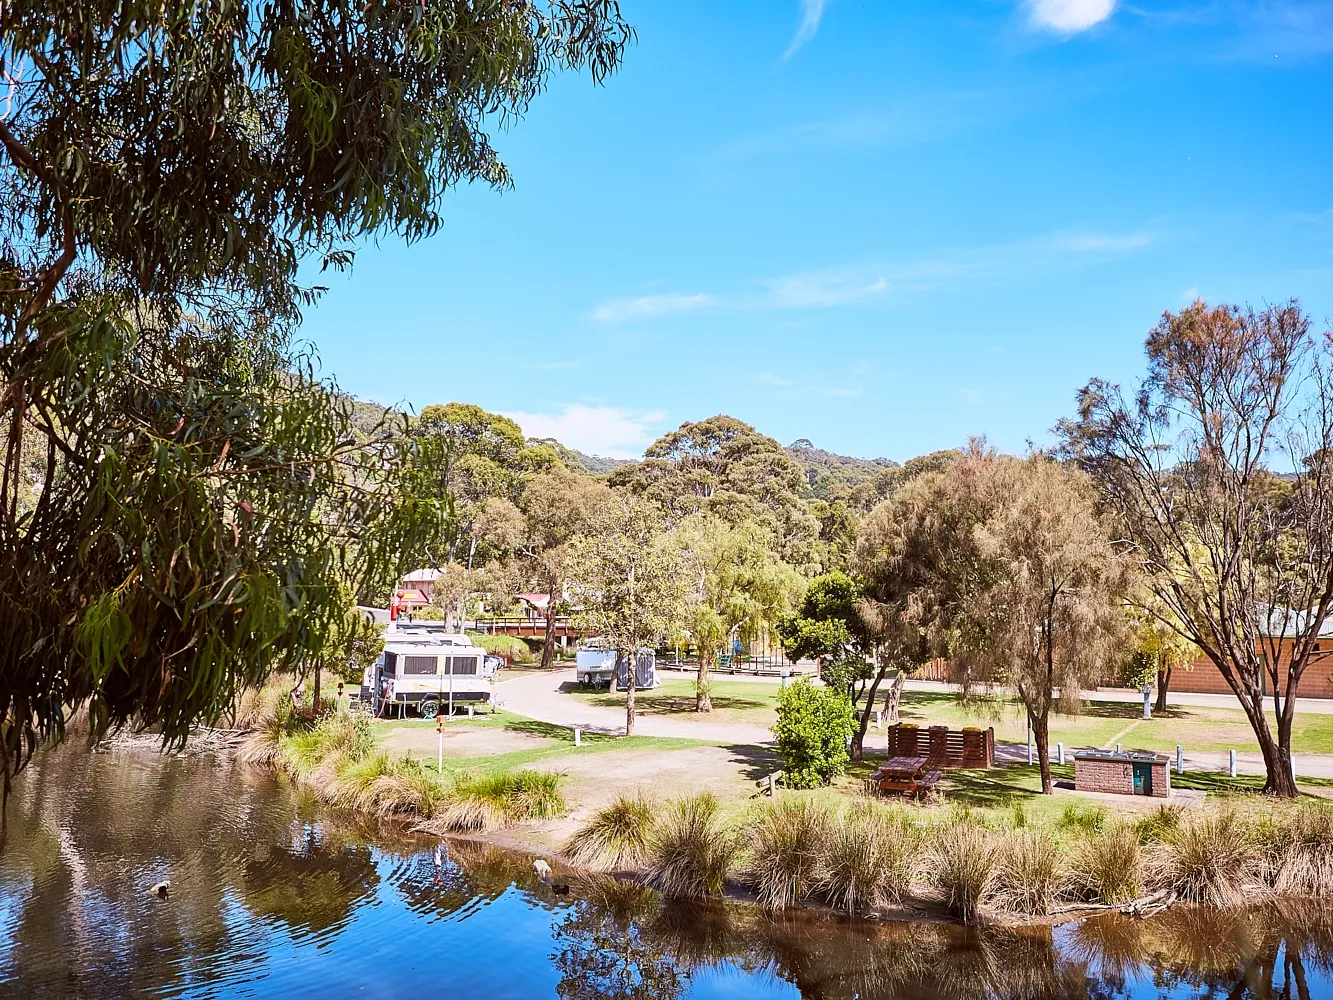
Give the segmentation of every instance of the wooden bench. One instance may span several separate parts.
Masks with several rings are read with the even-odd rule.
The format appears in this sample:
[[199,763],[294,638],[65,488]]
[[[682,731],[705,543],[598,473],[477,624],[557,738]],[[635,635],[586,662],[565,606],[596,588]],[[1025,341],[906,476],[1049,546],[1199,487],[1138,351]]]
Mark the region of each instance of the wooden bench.
[[753,797],[761,797],[766,795],[772,798],[776,798],[778,783],[785,783],[785,775],[783,771],[779,770],[771,773],[755,782],[758,790]]

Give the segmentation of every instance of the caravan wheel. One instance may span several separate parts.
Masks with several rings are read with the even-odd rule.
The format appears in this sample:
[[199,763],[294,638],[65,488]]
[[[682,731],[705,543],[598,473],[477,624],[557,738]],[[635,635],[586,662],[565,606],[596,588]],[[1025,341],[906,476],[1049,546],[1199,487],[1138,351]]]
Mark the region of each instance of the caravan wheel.
[[419,704],[419,708],[422,718],[433,718],[438,715],[440,708],[440,702],[435,699],[429,698],[424,700]]

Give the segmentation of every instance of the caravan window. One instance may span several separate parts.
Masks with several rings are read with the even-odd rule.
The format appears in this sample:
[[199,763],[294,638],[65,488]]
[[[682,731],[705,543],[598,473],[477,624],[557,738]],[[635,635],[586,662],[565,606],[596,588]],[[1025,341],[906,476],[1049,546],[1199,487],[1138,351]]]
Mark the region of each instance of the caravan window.
[[403,669],[403,674],[432,675],[437,672],[437,657],[433,656],[408,655],[403,657],[404,664]]
[[473,675],[477,674],[478,658],[475,656],[457,656],[449,658],[450,664],[450,673],[457,675]]

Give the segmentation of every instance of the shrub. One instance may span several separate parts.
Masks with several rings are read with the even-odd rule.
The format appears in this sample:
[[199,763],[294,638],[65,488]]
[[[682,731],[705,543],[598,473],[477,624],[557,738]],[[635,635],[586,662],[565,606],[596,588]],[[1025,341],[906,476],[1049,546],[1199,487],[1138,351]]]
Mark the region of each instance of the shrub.
[[787,784],[792,788],[812,788],[827,784],[843,772],[848,761],[848,743],[854,730],[853,712],[845,693],[826,687],[817,687],[803,678],[781,689],[778,699],[778,720],[773,730],[778,752],[782,760]]
[[1081,839],[1072,847],[1070,859],[1070,890],[1078,898],[1112,904],[1127,902],[1141,895],[1143,887],[1143,854],[1135,828],[1117,824],[1100,834]]
[[983,828],[966,823],[950,823],[936,829],[931,852],[931,874],[949,909],[966,923],[972,921],[980,907],[991,901],[995,893],[1001,861],[1000,852],[992,835]]
[[764,806],[748,829],[749,856],[742,878],[753,889],[760,903],[770,909],[779,911],[797,903],[812,891],[820,878],[824,853],[831,836],[832,820],[827,807],[807,799],[785,798]]
[[1086,808],[1079,804],[1069,803],[1065,807],[1056,825],[1062,830],[1093,834],[1101,832],[1105,826],[1108,811],[1103,806],[1090,806]]
[[1140,843],[1144,845],[1163,842],[1181,826],[1182,807],[1176,806],[1159,805],[1156,809],[1135,822],[1132,828]]
[[1053,839],[1039,831],[1022,830],[1010,835],[1003,847],[996,884],[997,898],[1010,910],[1029,915],[1046,915],[1059,892],[1062,875],[1059,854]]
[[901,809],[886,808],[871,802],[860,802],[845,810],[834,823],[827,847],[817,890],[818,894],[831,905],[852,914],[898,901],[912,884],[921,835]]
[[1150,849],[1149,860],[1153,880],[1158,887],[1176,893],[1182,900],[1224,908],[1240,906],[1250,902],[1263,889],[1262,862],[1255,848],[1234,815],[1230,812],[1203,817],[1179,827],[1160,844]]
[[463,777],[458,779],[449,794],[449,801],[425,828],[448,831],[480,831],[507,826],[529,819],[540,820],[555,818],[565,810],[565,802],[559,788],[560,774],[520,770],[497,774]]
[[588,865],[604,865],[613,869],[641,863],[645,858],[654,820],[655,806],[640,794],[632,796],[621,795],[608,805],[596,811],[588,822],[569,838],[563,852],[577,863]]
[[740,847],[732,833],[722,828],[718,818],[718,802],[710,793],[671,801],[653,831],[648,847],[646,880],[666,896],[696,898],[719,894]]
[[1319,897],[1333,895],[1333,809],[1323,804],[1303,803],[1274,830],[1271,838],[1274,887],[1281,893]]

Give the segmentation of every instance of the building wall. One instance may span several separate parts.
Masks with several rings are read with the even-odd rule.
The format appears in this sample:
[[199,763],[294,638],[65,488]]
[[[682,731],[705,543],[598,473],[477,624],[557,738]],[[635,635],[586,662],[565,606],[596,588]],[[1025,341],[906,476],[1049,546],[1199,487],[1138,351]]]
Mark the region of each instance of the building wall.
[[[1133,763],[1123,762],[1075,760],[1075,786],[1077,790],[1118,794],[1133,794]],[[1152,798],[1169,798],[1170,786],[1169,770],[1166,762],[1153,762],[1152,767]]]
[[[1215,665],[1205,657],[1200,659],[1188,670],[1174,670],[1170,683],[1170,691],[1186,693],[1232,694],[1231,688]],[[1325,648],[1311,659],[1300,681],[1297,695],[1309,698],[1333,698],[1333,640],[1325,640],[1321,645]],[[1283,668],[1288,657],[1291,642],[1283,641]],[[1283,687],[1285,692],[1285,677]]]

